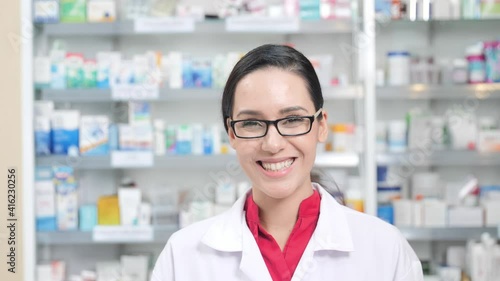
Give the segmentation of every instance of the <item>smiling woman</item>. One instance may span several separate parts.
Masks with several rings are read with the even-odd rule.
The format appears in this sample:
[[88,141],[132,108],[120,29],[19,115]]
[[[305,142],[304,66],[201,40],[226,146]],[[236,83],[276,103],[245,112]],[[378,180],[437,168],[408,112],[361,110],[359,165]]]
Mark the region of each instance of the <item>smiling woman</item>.
[[311,181],[311,172],[315,159],[317,143],[326,141],[328,135],[327,112],[323,110],[323,98],[319,81],[312,65],[302,53],[290,47],[278,45],[263,45],[249,52],[237,63],[229,77],[222,97],[222,115],[231,145],[236,151],[240,164],[252,183],[252,189],[235,203],[231,209],[216,217],[189,226],[172,235],[157,262],[152,277],[152,281],[189,280],[281,280],[326,280],[330,277],[336,280],[414,281],[423,280],[420,262],[409,245],[396,228],[376,218],[349,209],[341,205],[320,185]]

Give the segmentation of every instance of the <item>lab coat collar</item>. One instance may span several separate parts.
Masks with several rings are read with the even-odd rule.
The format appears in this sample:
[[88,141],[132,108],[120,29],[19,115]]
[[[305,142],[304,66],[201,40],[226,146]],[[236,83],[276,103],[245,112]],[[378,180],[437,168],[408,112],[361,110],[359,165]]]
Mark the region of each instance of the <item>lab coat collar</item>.
[[[313,251],[326,250],[332,250],[349,252],[354,250],[350,229],[342,206],[322,187],[318,183],[313,183],[313,187],[318,190],[321,196],[320,214],[316,228],[311,239],[315,243],[310,243]],[[231,209],[220,215],[210,227],[202,239],[203,243],[216,250],[226,252],[234,252],[243,251],[244,245],[255,244],[254,247],[244,247],[246,252],[249,248],[258,249],[255,239],[248,239],[253,237],[246,223],[244,208],[246,196],[241,196],[231,208]]]

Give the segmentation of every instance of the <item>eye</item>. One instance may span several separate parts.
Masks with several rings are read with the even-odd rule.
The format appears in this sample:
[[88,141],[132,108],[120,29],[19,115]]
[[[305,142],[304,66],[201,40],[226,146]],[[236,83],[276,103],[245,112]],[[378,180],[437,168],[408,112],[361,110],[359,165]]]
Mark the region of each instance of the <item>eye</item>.
[[239,126],[243,128],[249,128],[247,129],[255,128],[259,128],[263,126],[262,122],[254,120],[245,120],[240,122],[239,121]]
[[283,125],[289,126],[298,125],[305,123],[307,120],[307,118],[301,117],[290,117],[284,120],[283,121]]

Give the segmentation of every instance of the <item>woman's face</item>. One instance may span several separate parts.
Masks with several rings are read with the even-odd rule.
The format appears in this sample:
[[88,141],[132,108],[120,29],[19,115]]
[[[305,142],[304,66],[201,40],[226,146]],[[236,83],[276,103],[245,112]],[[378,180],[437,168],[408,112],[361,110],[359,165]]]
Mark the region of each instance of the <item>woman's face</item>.
[[[231,145],[236,151],[241,165],[252,182],[254,195],[259,195],[279,199],[287,198],[296,192],[307,190],[311,188],[310,173],[315,159],[317,142],[325,142],[328,133],[327,126],[327,117],[325,112],[323,119],[314,121],[310,132],[306,135],[282,137],[273,125],[269,125],[267,134],[263,138],[247,139],[237,138],[230,127],[229,132],[229,137]],[[303,79],[295,73],[276,68],[268,68],[255,71],[247,75],[238,83],[235,91],[232,120],[258,119],[265,120],[272,120],[292,116],[309,116],[314,115],[316,111]]]

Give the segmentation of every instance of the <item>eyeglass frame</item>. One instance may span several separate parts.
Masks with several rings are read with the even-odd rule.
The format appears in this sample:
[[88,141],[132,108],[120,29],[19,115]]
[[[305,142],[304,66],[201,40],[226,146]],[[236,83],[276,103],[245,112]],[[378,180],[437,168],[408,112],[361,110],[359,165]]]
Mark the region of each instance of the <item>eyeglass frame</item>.
[[[236,120],[230,120],[230,126],[232,129],[234,134],[237,138],[246,139],[252,139],[261,138],[267,135],[269,129],[269,125],[273,125],[278,133],[282,136],[286,137],[295,136],[301,136],[309,133],[311,130],[314,122],[317,118],[323,111],[321,107],[315,114],[308,116],[291,116],[273,120],[248,119]],[[309,128],[306,132],[299,134],[295,134],[291,135],[287,134],[282,134],[279,129],[277,125],[281,121],[289,119],[293,119],[294,118],[307,118],[310,120],[310,124]],[[235,130],[234,125],[239,122],[244,122],[247,121],[257,121],[262,122],[266,124],[266,129],[263,135],[255,137],[242,137],[237,135]]]

